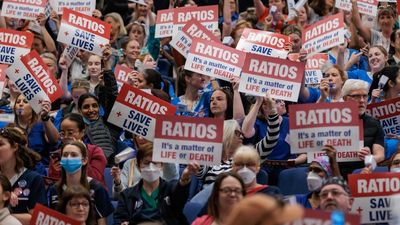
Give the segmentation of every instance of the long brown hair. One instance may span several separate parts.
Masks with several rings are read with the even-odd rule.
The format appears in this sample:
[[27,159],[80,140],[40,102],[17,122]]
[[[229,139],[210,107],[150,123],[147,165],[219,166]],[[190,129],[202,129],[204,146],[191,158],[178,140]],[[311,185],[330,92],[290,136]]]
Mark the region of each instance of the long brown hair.
[[[29,133],[29,129],[34,126],[35,123],[38,122],[39,117],[33,109],[32,107],[32,117],[28,124],[28,127],[26,129],[21,127],[19,121],[18,116],[16,111],[16,107],[17,103],[16,102],[18,98],[22,95],[25,99],[25,96],[24,96],[20,93],[16,98],[13,109],[14,114],[15,118],[14,121],[16,126],[21,128],[22,129],[26,130],[27,133]],[[29,102],[28,104],[30,104]]]

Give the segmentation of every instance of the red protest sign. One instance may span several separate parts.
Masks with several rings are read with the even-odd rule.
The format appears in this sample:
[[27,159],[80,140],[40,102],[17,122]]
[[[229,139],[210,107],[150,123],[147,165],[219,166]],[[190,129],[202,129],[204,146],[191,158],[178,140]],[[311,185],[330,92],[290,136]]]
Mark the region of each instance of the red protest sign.
[[113,124],[135,134],[139,135],[148,140],[153,141],[155,124],[156,122],[155,115],[159,114],[162,115],[173,115],[176,111],[176,107],[158,98],[139,89],[133,87],[127,84],[123,84],[123,85],[108,118],[108,122]]
[[197,20],[199,22],[209,30],[213,31],[218,28],[218,5],[213,5],[211,6],[206,6],[196,7],[198,6],[176,8],[174,9],[173,18],[173,22],[174,26],[173,31],[173,35],[176,35],[183,27],[187,22],[193,19]]
[[324,53],[317,53],[307,58],[305,69],[305,84],[318,84],[320,83],[323,76],[321,69],[321,68],[328,60],[328,54]]
[[385,134],[392,133],[392,134],[396,134],[400,132],[400,128],[399,124],[400,120],[400,97],[396,97],[398,98],[390,99],[377,103],[373,103],[368,105],[367,108],[366,113],[371,116],[379,120],[384,130]]
[[360,213],[361,217],[361,224],[372,223],[385,223],[391,221],[393,218],[391,203],[391,196],[400,192],[400,173],[373,173],[371,174],[349,174],[348,176],[349,186],[351,190],[352,198],[354,199],[351,211],[356,213]]
[[63,92],[54,75],[49,73],[49,69],[43,61],[38,53],[34,50],[19,59],[6,70],[8,77],[14,82],[16,86],[29,102],[32,107],[37,114],[41,111],[41,105],[42,101],[48,101],[53,102],[62,96]]
[[357,106],[349,102],[341,102],[339,103],[327,103],[311,104],[289,105],[289,112],[290,139],[291,143],[291,153],[295,154],[300,153],[316,151],[320,150],[323,145],[328,144],[333,146],[339,151],[347,151],[356,149],[360,149],[360,125],[359,114]]
[[306,28],[303,32],[302,39],[303,47],[308,53],[312,53],[321,52],[344,43],[344,24],[343,13],[339,13],[328,17]]
[[114,71],[114,75],[115,75],[118,86],[118,88],[119,92],[121,88],[124,83],[127,83],[128,79],[128,74],[135,71],[136,73],[136,71],[128,67],[117,64],[115,67]]
[[4,0],[2,5],[1,16],[13,18],[25,19],[30,20],[36,20],[36,18],[40,13],[44,13],[46,8],[47,0],[27,0],[23,1],[19,0]]
[[265,94],[269,89],[271,97],[279,99],[297,102],[298,97],[304,72],[304,68],[305,64],[300,62],[294,62],[286,60],[253,54],[247,54],[240,79],[239,87],[239,91],[253,95],[261,96],[265,96]]
[[240,74],[245,58],[245,53],[235,49],[226,46],[220,43],[203,40],[198,38],[194,38],[187,57],[186,63],[184,68],[191,71],[228,81],[232,78],[239,78]]
[[0,28],[0,63],[11,64],[15,63],[15,59],[28,53],[31,51],[31,46],[33,42],[33,34],[29,32],[18,31],[4,28]]
[[2,96],[3,90],[5,86],[6,78],[6,70],[8,67],[8,65],[0,64],[0,97]]
[[80,225],[81,223],[63,214],[52,209],[46,207],[40,204],[36,204],[34,209],[33,212],[32,217],[30,221],[30,225],[41,225],[56,224],[61,225],[59,224],[68,225]]
[[80,49],[94,53],[98,55],[102,55],[102,48],[107,44],[109,44],[111,25],[99,19],[65,8],[63,14],[60,29],[58,34],[57,41]]
[[[287,225],[299,225],[318,224],[332,224],[331,216],[331,212],[327,212],[319,210],[305,209],[305,212],[303,218],[299,220],[290,223]],[[360,223],[360,216],[356,214],[345,214],[344,216],[344,220],[346,225],[359,225]]]
[[199,118],[176,116],[157,116],[156,129],[154,143],[153,160],[163,162],[180,163],[187,164],[191,161],[196,161],[202,165],[219,165],[221,162],[222,150],[223,120],[210,118]]
[[66,8],[91,16],[94,10],[96,5],[96,1],[94,0],[51,0],[50,3],[53,8],[57,13],[58,14],[63,14],[63,10]]
[[357,2],[357,6],[359,13],[360,13],[372,16],[377,16],[378,0],[358,0]]
[[236,47],[236,49],[246,52],[251,53],[273,57],[284,59],[288,58],[287,57],[288,51],[284,49],[290,42],[290,38],[288,36],[276,33],[245,28],[243,33]]
[[173,19],[174,9],[167,9],[165,10],[158,10],[157,13],[156,23],[155,32],[155,37],[158,38],[168,37],[172,36],[174,26],[173,21]]

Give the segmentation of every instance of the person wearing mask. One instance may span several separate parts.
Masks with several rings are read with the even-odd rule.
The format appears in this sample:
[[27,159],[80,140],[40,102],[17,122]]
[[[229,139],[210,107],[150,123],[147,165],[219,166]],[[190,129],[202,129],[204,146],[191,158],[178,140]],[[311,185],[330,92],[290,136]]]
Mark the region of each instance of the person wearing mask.
[[330,177],[325,179],[322,185],[321,190],[319,194],[320,198],[320,206],[321,210],[330,212],[335,211],[341,211],[344,213],[348,213],[350,212],[353,201],[350,196],[351,193],[346,181],[340,177]]
[[14,217],[10,214],[10,210],[8,208],[11,196],[11,184],[6,176],[2,175],[0,175],[0,224],[9,225],[22,225],[20,221],[19,221]]

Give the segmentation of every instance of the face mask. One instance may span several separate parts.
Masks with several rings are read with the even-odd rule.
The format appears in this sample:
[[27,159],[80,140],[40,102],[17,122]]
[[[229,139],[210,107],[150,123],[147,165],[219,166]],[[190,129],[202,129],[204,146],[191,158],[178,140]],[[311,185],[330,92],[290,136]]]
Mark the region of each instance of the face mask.
[[81,170],[82,164],[82,159],[79,157],[72,157],[68,158],[66,157],[62,157],[60,163],[62,167],[67,173],[72,174],[76,173],[80,168]]
[[248,185],[252,183],[256,177],[256,176],[255,172],[254,172],[246,167],[245,165],[243,168],[237,171],[237,173],[242,179],[246,186],[247,185]]
[[396,167],[398,168],[394,168],[390,169],[390,172],[400,173],[400,167]]
[[146,167],[141,170],[141,175],[143,179],[144,180],[150,183],[155,181],[161,177],[161,170],[152,163],[150,163],[150,165]]
[[307,183],[309,191],[315,191],[321,188],[322,186],[322,182],[323,182],[322,178],[315,173],[314,172],[310,172],[307,177]]

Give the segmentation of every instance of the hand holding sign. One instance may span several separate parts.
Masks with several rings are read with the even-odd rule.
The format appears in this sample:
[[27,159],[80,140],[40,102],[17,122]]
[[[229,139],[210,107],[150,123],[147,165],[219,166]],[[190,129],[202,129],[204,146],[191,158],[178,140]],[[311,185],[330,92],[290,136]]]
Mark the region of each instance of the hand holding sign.
[[190,180],[190,176],[196,174],[200,168],[200,166],[198,162],[192,161],[194,162],[190,162],[184,170],[181,176],[180,180],[182,185],[186,185],[188,184]]
[[329,145],[324,145],[322,149],[330,159],[331,160],[336,160],[336,156],[337,152],[335,148],[333,146]]
[[358,155],[361,160],[364,160],[365,156],[370,155],[371,153],[371,152],[370,148],[366,146],[367,147],[363,147],[359,150]]
[[41,105],[42,109],[40,113],[41,118],[48,116],[49,113],[51,109],[51,103],[48,101],[42,101]]

